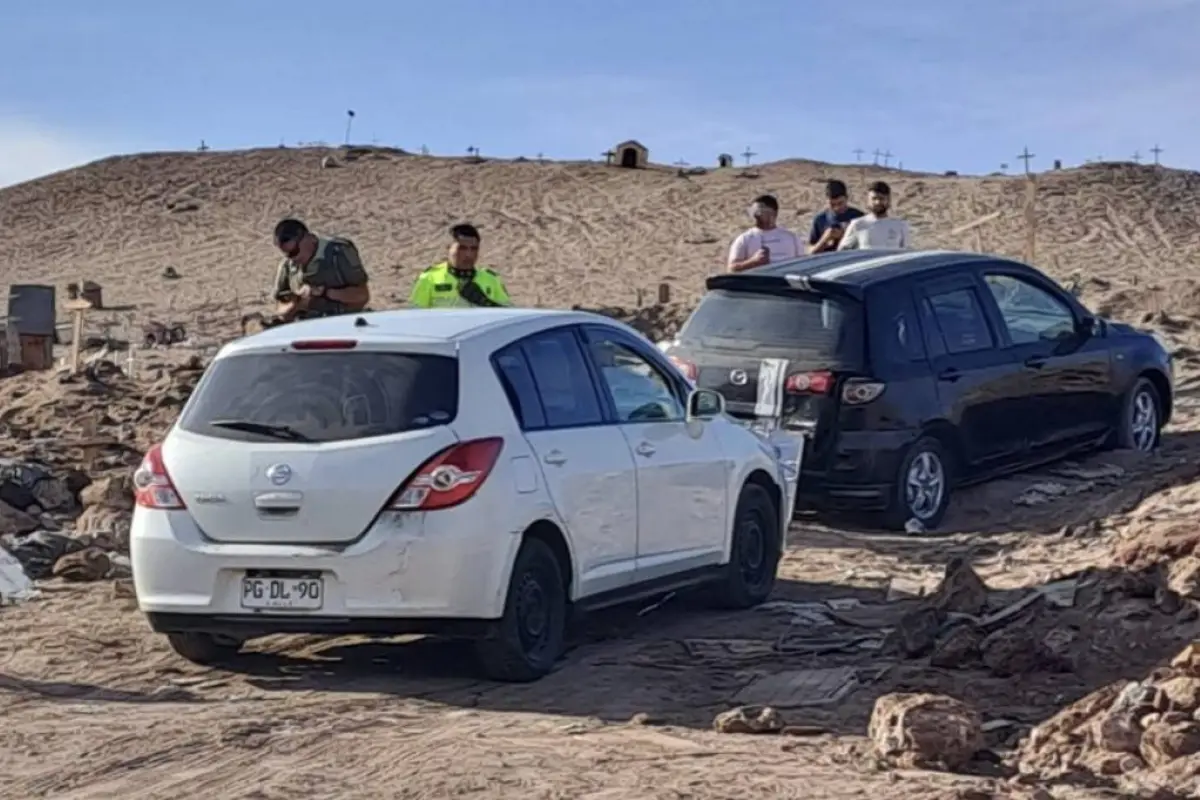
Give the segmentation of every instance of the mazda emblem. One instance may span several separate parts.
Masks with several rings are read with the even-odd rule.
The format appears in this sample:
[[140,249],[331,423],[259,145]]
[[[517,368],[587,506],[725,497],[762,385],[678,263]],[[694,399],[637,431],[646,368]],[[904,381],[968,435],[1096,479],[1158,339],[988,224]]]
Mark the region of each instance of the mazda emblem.
[[277,464],[267,468],[266,475],[271,483],[277,486],[282,486],[290,481],[292,474],[292,470],[287,464]]
[[730,372],[729,377],[730,381],[733,385],[740,386],[746,385],[748,378],[746,371],[739,369],[735,369]]

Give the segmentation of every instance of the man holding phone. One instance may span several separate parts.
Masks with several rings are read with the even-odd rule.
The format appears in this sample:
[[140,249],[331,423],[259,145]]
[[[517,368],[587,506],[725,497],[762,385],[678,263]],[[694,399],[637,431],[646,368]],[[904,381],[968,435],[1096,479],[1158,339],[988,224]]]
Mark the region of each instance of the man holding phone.
[[740,272],[773,263],[777,263],[803,255],[800,238],[793,232],[777,225],[779,206],[777,199],[770,195],[762,195],[755,199],[748,212],[755,224],[737,237],[731,245],[728,257],[727,267],[729,272]]
[[277,270],[273,294],[276,303],[278,321],[287,322],[297,319],[307,319],[360,311],[364,309],[370,300],[368,277],[355,245],[346,238],[321,236],[314,233],[300,220],[290,218],[279,221],[274,232],[275,245],[284,257]]
[[826,194],[829,207],[814,217],[810,233],[807,252],[812,254],[835,251],[846,228],[854,219],[864,216],[864,212],[850,205],[848,199],[848,191],[845,183],[840,180],[829,180],[826,185]]

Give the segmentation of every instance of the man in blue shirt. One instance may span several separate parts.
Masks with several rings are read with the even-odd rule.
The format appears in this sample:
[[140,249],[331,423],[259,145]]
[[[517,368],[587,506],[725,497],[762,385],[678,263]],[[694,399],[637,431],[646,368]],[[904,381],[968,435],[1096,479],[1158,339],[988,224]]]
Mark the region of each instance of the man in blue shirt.
[[847,187],[842,180],[829,180],[826,186],[826,192],[829,207],[815,216],[811,228],[807,250],[809,254],[835,251],[847,226],[852,220],[864,216],[864,212],[849,205]]

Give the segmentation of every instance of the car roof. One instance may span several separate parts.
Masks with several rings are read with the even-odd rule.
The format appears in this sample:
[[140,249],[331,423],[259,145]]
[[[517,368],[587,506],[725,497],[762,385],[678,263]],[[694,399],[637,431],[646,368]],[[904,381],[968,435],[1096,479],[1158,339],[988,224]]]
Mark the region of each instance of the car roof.
[[843,287],[858,296],[869,286],[921,272],[931,272],[970,262],[995,260],[994,256],[971,252],[943,250],[850,250],[806,256],[742,272],[715,276],[708,281],[708,289],[736,288],[769,282],[788,279],[819,285],[823,284]]
[[[581,311],[549,309],[503,307],[499,308],[446,309],[406,309],[341,315],[302,321],[274,327],[232,342],[224,347],[222,354],[227,355],[246,350],[268,349],[277,346],[286,347],[298,339],[336,339],[353,338],[365,343],[373,341],[402,342],[458,342],[504,329],[542,320],[554,324],[612,322],[608,317]],[[357,324],[361,318],[366,324]]]

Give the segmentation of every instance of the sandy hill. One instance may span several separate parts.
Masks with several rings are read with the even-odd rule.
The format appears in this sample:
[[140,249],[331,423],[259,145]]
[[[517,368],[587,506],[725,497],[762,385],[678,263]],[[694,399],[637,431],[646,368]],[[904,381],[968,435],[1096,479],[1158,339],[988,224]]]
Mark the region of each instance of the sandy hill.
[[[847,180],[856,199],[864,197],[867,182],[881,177],[893,184],[898,212],[912,220],[920,246],[970,248],[1019,255],[1024,239],[1024,181],[1016,177],[948,177],[796,160],[763,165],[751,179],[735,168],[682,177],[674,169],[625,170],[592,163],[486,161],[414,156],[395,150],[334,151],[310,149],[264,149],[229,153],[162,153],[112,158],[0,191],[0,286],[10,282],[94,279],[105,287],[106,303],[136,305],[142,312],[256,305],[264,301],[277,260],[270,241],[271,226],[283,215],[297,214],[317,229],[353,236],[369,265],[379,306],[396,304],[421,268],[443,254],[450,223],[471,219],[483,229],[486,260],[504,275],[519,302],[546,305],[586,304],[633,305],[639,288],[650,294],[661,280],[673,283],[674,296],[685,302],[700,293],[704,276],[721,267],[729,239],[748,223],[743,210],[752,196],[769,191],[780,197],[785,224],[806,231],[812,213],[822,206],[822,181],[833,176]],[[1191,265],[1200,249],[1200,227],[1195,200],[1200,194],[1200,174],[1132,165],[1100,165],[1039,175],[1038,262],[1061,279],[1075,273],[1108,281],[1103,294],[1120,293],[1123,307],[1156,306],[1191,294]],[[954,230],[995,211],[1000,216],[965,234]],[[172,282],[159,277],[169,264],[183,277]],[[323,158],[332,152],[340,167],[322,168]]]

